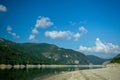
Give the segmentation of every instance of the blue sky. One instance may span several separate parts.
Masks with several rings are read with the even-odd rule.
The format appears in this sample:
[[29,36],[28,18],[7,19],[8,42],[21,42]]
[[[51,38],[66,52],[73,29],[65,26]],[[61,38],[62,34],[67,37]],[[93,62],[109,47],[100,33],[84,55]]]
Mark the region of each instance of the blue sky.
[[110,57],[115,55],[119,53],[120,51],[120,36],[119,38],[120,30],[120,1],[118,0],[0,0],[0,36],[1,38],[5,38],[16,42],[32,42],[47,43],[54,44],[60,47],[68,48],[80,51],[85,53],[86,54],[92,54],[103,57]]

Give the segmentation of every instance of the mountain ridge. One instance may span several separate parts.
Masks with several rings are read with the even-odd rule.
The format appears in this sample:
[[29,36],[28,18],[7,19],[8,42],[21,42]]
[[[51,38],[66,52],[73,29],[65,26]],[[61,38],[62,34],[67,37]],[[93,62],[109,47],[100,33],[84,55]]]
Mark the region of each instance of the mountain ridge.
[[[89,64],[93,62],[89,60],[87,56],[80,52],[72,50],[73,49],[69,49],[61,48],[53,44],[43,43],[20,43],[12,42],[12,41],[1,38],[0,39],[0,46],[7,46],[14,50],[15,48],[16,54],[17,52],[16,50],[21,51],[19,52],[24,53],[23,55],[23,57],[25,53],[26,54],[33,55],[31,56],[37,58],[34,60],[38,62],[34,62],[34,64]],[[26,62],[24,61],[25,64],[29,63],[27,62],[31,63],[33,62],[28,62],[30,61]]]
[[92,64],[99,64],[97,65],[102,64],[106,61],[110,59],[105,59],[92,55],[86,55],[88,59],[89,59]]

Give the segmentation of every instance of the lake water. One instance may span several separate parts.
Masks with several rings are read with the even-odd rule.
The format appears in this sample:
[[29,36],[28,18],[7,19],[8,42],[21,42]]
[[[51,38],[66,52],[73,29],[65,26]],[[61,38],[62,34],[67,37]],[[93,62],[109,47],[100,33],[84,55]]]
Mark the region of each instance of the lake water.
[[69,67],[65,68],[44,68],[36,69],[38,68],[30,69],[8,69],[0,70],[0,80],[33,80],[38,77],[41,79],[39,80],[42,80],[42,78],[52,75],[62,72],[67,71],[72,71],[85,69],[89,69],[89,67],[75,68],[71,67],[73,68],[67,68]]

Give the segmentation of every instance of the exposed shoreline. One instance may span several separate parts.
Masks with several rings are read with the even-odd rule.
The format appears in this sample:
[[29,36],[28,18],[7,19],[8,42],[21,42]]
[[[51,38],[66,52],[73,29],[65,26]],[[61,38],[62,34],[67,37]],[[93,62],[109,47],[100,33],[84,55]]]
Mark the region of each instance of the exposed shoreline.
[[8,65],[4,64],[0,64],[0,69],[12,69],[10,68],[19,69],[27,68],[25,69],[34,68],[58,68],[71,67],[92,67],[90,68],[95,67],[105,67],[105,65],[46,65],[42,64],[44,65],[37,64],[39,65],[27,64],[26,65],[20,64],[13,65],[7,64]]
[[97,67],[101,67],[103,68],[91,69],[81,70],[73,71],[69,72],[69,71],[57,73],[57,74],[46,76],[48,77],[42,77],[44,78],[38,77],[33,80],[119,80],[120,78],[119,73],[120,75],[120,64],[109,64],[105,66],[106,65],[39,65],[41,64],[35,65],[30,64],[22,65],[23,64],[19,65],[10,65],[0,64],[0,69],[12,69],[10,68],[18,69],[22,69],[27,68],[25,69],[34,68],[58,68],[73,67],[90,67],[90,68],[94,67],[92,68]]
[[[43,79],[44,80],[120,80],[120,64],[110,64],[108,65],[106,66],[108,67],[97,69],[93,69],[85,70],[81,70],[69,72],[63,72],[59,74],[53,75]],[[36,80],[42,80],[38,78],[35,78],[37,79],[33,79]]]

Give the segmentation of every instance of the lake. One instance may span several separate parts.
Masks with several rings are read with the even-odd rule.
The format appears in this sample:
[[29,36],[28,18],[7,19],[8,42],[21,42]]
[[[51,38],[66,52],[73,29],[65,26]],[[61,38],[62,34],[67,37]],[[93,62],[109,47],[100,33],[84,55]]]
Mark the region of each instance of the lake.
[[[61,72],[68,71],[72,71],[85,69],[89,69],[91,67],[68,67],[64,68],[38,68],[24,69],[12,69],[14,68],[10,69],[2,69],[4,70],[0,69],[0,80],[34,80],[38,78],[38,76],[40,80],[42,80],[42,78],[56,74],[60,73]],[[95,66],[94,68],[96,68]]]

